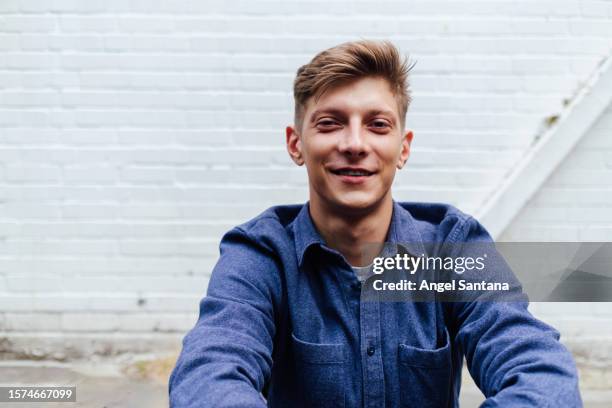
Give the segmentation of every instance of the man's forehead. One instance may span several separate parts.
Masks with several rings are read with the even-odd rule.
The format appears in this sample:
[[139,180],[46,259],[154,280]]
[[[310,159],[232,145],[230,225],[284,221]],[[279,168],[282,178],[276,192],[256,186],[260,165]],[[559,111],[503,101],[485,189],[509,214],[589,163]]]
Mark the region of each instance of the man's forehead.
[[322,94],[313,96],[307,100],[305,105],[306,111],[315,112],[324,111],[331,112],[335,110],[340,111],[358,110],[363,111],[393,111],[397,109],[397,102],[389,84],[384,78],[374,78],[366,77],[358,80],[340,84],[327,90]]

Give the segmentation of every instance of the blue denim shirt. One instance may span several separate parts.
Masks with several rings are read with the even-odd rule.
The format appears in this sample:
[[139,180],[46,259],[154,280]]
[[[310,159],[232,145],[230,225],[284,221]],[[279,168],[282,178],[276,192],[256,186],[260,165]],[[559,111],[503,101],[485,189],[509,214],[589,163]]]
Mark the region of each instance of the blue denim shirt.
[[[582,407],[575,365],[570,353],[558,342],[559,333],[529,314],[526,300],[507,302],[361,302],[362,287],[344,256],[327,246],[315,228],[306,205],[272,207],[252,220],[228,232],[222,239],[220,258],[212,273],[206,296],[201,300],[199,320],[184,339],[182,351],[170,378],[169,389],[171,407],[433,407],[457,407],[464,356],[473,379],[487,398],[482,407]],[[395,203],[387,242],[412,242],[426,252],[425,242],[440,243],[490,241],[489,235],[477,221],[447,204]],[[441,248],[429,246],[429,255]]]

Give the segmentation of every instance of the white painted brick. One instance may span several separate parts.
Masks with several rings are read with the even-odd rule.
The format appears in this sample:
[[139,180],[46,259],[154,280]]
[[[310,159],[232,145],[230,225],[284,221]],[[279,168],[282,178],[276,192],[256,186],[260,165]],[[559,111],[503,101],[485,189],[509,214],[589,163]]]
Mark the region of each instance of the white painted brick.
[[160,319],[157,324],[155,331],[172,333],[174,332],[183,333],[191,329],[195,324],[197,320],[197,316],[195,314],[186,314],[182,313],[184,314],[179,314],[165,318]]
[[[13,259],[5,257],[0,258],[0,264],[4,268],[15,270],[20,267],[32,273],[63,275],[67,278],[77,275],[94,277],[99,276],[112,276],[145,275],[165,277],[174,276],[182,277],[201,276],[209,275],[216,261],[218,250],[214,257],[176,257],[172,258],[150,257],[110,258],[90,257],[86,259],[79,257],[60,258],[56,257],[40,257],[33,259]],[[70,292],[65,294],[70,297]]]
[[53,222],[46,221],[21,222],[16,230],[12,235],[21,238],[33,238],[43,236],[51,239],[58,238],[96,238],[112,236],[121,236],[129,231],[130,227],[122,224],[112,223],[90,222],[63,221]]
[[63,32],[70,33],[103,33],[116,31],[117,27],[117,18],[114,16],[86,16],[78,15],[80,16],[61,15],[59,18],[59,26]]
[[57,204],[34,204],[25,202],[9,202],[2,205],[3,214],[11,218],[24,219],[35,219],[39,218],[44,219],[55,219],[60,217],[61,209]]
[[118,322],[118,330],[122,332],[154,332],[157,328],[161,318],[160,314],[124,313],[117,316]]
[[17,72],[0,72],[0,85],[7,88],[10,86],[14,86],[19,85],[21,81],[20,78],[20,74]]
[[22,50],[27,51],[44,51],[50,48],[49,43],[49,35],[41,34],[20,34],[20,46]]
[[59,167],[46,165],[36,165],[32,164],[28,165],[22,165],[10,164],[5,167],[5,180],[12,182],[29,182],[46,183],[59,181],[61,174],[61,170]]
[[[14,110],[0,110],[0,124],[7,127],[15,127],[19,125],[27,115],[25,112],[21,112]],[[37,115],[30,115],[37,118],[37,125],[46,125],[46,116],[44,113],[39,116]]]
[[593,65],[599,64],[603,61],[597,57],[584,57],[579,59],[577,58],[572,60],[571,67],[572,71],[577,75],[581,77],[587,77],[591,73],[593,69]]
[[[578,241],[585,241],[608,242],[612,241],[612,223],[606,219],[609,217],[605,217],[606,221],[609,225],[588,226],[584,226],[584,222],[580,224],[580,228],[578,232]],[[592,217],[589,221],[592,223],[601,223],[601,217],[599,220],[595,220],[594,221]],[[609,213],[610,209],[607,209],[608,214]]]
[[80,129],[78,128],[74,129],[66,128],[61,130],[61,142],[74,147],[80,146],[103,145],[115,146],[117,142],[117,133],[115,130],[107,129]]
[[91,205],[83,204],[67,204],[62,206],[61,211],[61,217],[64,219],[90,219],[94,218],[107,219],[112,219],[117,218],[120,211],[116,204],[89,204]]
[[[52,72],[40,70],[40,72],[34,71],[35,67],[31,67],[26,70],[21,70],[20,74],[21,78],[19,81],[20,85],[25,89],[51,88],[70,87],[79,87],[79,80],[77,72]],[[58,115],[61,112],[57,112]]]
[[[609,1],[433,1],[410,3],[383,0],[372,15],[372,2],[206,1],[168,2],[163,0],[86,2],[75,0],[7,0],[0,2],[0,183],[0,227],[5,238],[0,249],[0,327],[10,318],[15,331],[132,332],[183,332],[193,325],[198,303],[218,254],[218,241],[225,231],[275,204],[307,200],[305,169],[293,166],[284,148],[284,127],[293,121],[292,81],[296,70],[322,48],[360,37],[390,38],[418,62],[413,72],[414,103],[408,114],[408,124],[416,133],[412,157],[395,182],[397,200],[450,201],[466,211],[475,210],[523,153],[544,118],[557,112],[611,47]],[[612,159],[609,134],[612,125],[601,120],[594,133],[568,161],[576,161],[578,169],[560,170],[530,203],[534,208],[515,229],[534,239],[603,239],[609,237],[612,221],[605,217],[612,201],[612,188],[605,187]],[[53,324],[40,318],[67,314]],[[599,317],[610,318],[604,308]]]
[[111,256],[117,253],[118,242],[110,240],[39,240],[11,240],[4,243],[8,253],[30,256],[37,255],[48,255],[61,256],[82,255]]
[[[564,318],[551,318],[546,321],[559,330],[565,337],[572,338],[577,337],[579,338],[585,336],[585,333],[591,333],[591,337],[594,333],[595,337],[609,339],[612,337],[612,318],[589,318],[581,315],[579,318],[570,319]],[[597,328],[596,334],[595,332],[592,328]]]
[[[116,0],[108,0],[104,2],[82,2],[78,0],[53,0],[51,4],[46,6],[53,12],[75,13],[79,14],[86,13],[104,14],[106,12],[116,10],[121,10],[120,3],[124,3]],[[123,10],[130,10],[124,6]]]
[[538,74],[543,74],[562,75],[568,73],[568,59],[562,56],[556,56],[554,57],[521,57],[513,59],[511,63],[512,67],[512,72],[519,75],[523,75],[535,73]]
[[153,314],[122,314],[116,317],[119,319],[119,330],[127,332],[173,332],[184,333],[195,325],[196,318],[193,314],[177,313],[157,313]]
[[195,296],[202,294],[207,284],[207,279],[198,276],[194,277],[154,277],[143,275],[144,276],[122,277],[76,277],[66,278],[62,286],[64,290],[71,291],[77,291],[81,288],[94,288],[100,292],[107,292],[111,293],[126,292],[136,293],[142,291],[161,293],[170,293],[189,294]]
[[13,33],[0,33],[0,49],[4,51],[17,51],[21,49],[20,35]]
[[182,296],[161,296],[163,295],[155,296],[150,295],[145,297],[146,301],[144,308],[149,311],[154,312],[197,312],[199,305],[200,295]]
[[610,36],[612,33],[612,28],[607,20],[599,18],[595,20],[594,19],[584,20],[574,20],[570,21],[570,29],[573,34],[580,36]]
[[46,332],[62,330],[60,313],[5,313],[5,321],[3,326],[5,331],[38,332]]
[[54,16],[48,15],[29,15],[7,14],[2,17],[2,22],[0,25],[0,32],[30,33],[31,32],[52,32],[56,27],[56,20]]
[[134,17],[130,16],[122,16],[117,19],[118,26],[118,30],[123,32],[150,33],[167,33],[175,31],[175,19],[165,17],[141,16]]
[[90,296],[87,310],[111,312],[124,311],[139,311],[144,310],[144,305],[142,302],[142,297],[138,294],[117,294],[113,293],[112,295],[106,293],[102,295]]
[[31,292],[29,293],[50,292],[58,292],[61,288],[61,280],[58,276],[42,275],[24,274],[22,275],[7,275],[5,279],[9,291],[18,293]]
[[601,317],[612,317],[612,302],[595,302],[590,304],[590,311],[594,316]]
[[124,239],[120,244],[120,251],[122,255],[129,256],[192,256],[213,255],[217,253],[217,244],[216,240],[184,240],[180,241],[174,240],[132,240]]
[[121,181],[125,183],[144,184],[172,184],[176,178],[175,173],[175,169],[171,167],[157,167],[131,166],[123,169],[122,168],[120,173]]
[[118,330],[119,326],[119,322],[115,314],[109,313],[62,313],[61,318],[61,326],[63,331],[70,332],[80,331],[93,332],[110,332]]
[[0,136],[0,141],[4,146],[25,145],[40,145],[57,143],[62,132],[57,129],[39,129],[17,128],[6,128]]
[[115,166],[101,165],[92,165],[88,166],[84,165],[85,166],[66,166],[63,170],[63,181],[66,183],[101,184],[115,184],[119,179],[118,170]]
[[15,311],[16,312],[51,312],[67,310],[81,310],[86,307],[88,301],[87,298],[80,296],[71,296],[66,294],[50,296],[23,294],[7,293],[0,297],[0,310],[7,312]]
[[0,11],[3,12],[8,12],[12,13],[17,12],[20,10],[20,5],[21,1],[17,0],[7,0],[0,3]]

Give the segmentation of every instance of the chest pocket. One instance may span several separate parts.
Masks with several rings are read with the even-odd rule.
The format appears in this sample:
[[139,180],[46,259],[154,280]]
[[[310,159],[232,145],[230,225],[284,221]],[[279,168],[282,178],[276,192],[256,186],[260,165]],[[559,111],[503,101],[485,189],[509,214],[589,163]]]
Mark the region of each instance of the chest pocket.
[[346,364],[347,356],[347,346],[340,344],[322,344],[307,342],[299,339],[292,333],[292,344],[296,367],[297,377],[297,389],[299,393],[299,400],[304,402],[304,407],[341,408],[345,407],[345,378],[347,374]]
[[443,408],[449,406],[451,399],[452,369],[450,339],[447,331],[445,329],[445,342],[440,348],[432,349],[424,349],[400,343],[398,348],[400,391],[401,407],[406,408],[412,407],[427,408]]

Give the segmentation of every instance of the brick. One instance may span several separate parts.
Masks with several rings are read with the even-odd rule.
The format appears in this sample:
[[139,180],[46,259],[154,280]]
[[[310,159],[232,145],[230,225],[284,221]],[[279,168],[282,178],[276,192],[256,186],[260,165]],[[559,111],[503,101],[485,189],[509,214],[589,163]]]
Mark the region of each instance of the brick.
[[0,33],[0,48],[4,51],[19,51],[21,48],[20,35],[13,33]]
[[19,293],[17,292],[26,293],[57,292],[61,287],[61,279],[57,276],[24,274],[25,275],[7,275],[6,278],[7,287],[10,292]]
[[8,14],[3,16],[0,26],[0,32],[30,33],[31,32],[50,32],[54,30],[56,26],[56,22],[54,16],[36,15],[26,15]]
[[109,332],[116,331],[119,327],[119,323],[116,314],[110,313],[62,313],[61,318],[61,326],[63,331],[70,332],[78,331]]
[[61,328],[59,313],[29,313],[6,313],[4,326],[6,331],[33,332],[48,332],[59,331]]
[[61,15],[59,18],[59,25],[62,31],[68,33],[103,33],[116,30],[118,25],[116,17],[110,16],[79,16]]
[[115,166],[103,165],[84,165],[80,166],[68,166],[64,167],[62,177],[63,181],[67,183],[98,184],[115,184],[119,179],[119,171]]
[[59,94],[54,91],[30,92],[18,91],[20,92],[3,91],[2,103],[4,106],[12,108],[17,107],[41,107],[57,105],[59,101]]
[[120,173],[121,181],[125,183],[131,183],[146,184],[150,183],[155,184],[173,184],[175,179],[175,169],[170,167],[152,167],[138,166],[140,167],[131,166],[129,167],[122,168]]
[[17,128],[6,128],[2,134],[0,134],[0,141],[4,146],[11,145],[15,145],[19,146],[26,145],[49,144],[57,143],[59,140],[60,131],[56,129],[39,129]]
[[182,241],[174,240],[170,241],[166,240],[132,240],[124,239],[120,244],[121,250],[121,254],[127,256],[144,256],[148,255],[157,256],[194,256],[213,255],[217,253],[217,239],[181,240]]
[[61,175],[61,171],[59,167],[48,165],[36,165],[32,164],[28,165],[20,165],[8,164],[5,169],[5,180],[12,182],[27,182],[42,183],[59,182]]

